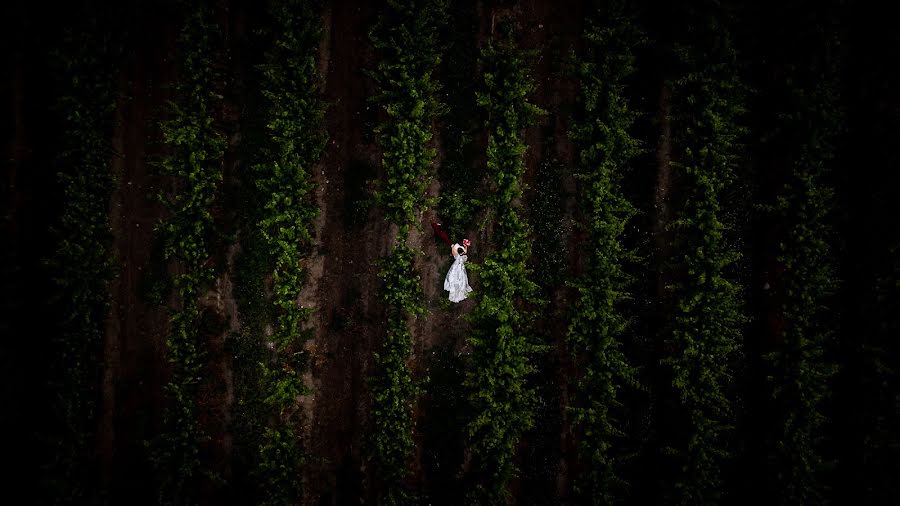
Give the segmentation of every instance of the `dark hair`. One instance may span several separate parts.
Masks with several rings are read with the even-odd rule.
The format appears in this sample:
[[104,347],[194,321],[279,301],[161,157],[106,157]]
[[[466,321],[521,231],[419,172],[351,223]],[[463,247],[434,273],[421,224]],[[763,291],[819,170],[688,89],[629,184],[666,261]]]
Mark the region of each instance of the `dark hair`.
[[464,254],[465,251],[463,247],[462,246],[458,246],[460,247],[457,247],[457,254],[461,255]]

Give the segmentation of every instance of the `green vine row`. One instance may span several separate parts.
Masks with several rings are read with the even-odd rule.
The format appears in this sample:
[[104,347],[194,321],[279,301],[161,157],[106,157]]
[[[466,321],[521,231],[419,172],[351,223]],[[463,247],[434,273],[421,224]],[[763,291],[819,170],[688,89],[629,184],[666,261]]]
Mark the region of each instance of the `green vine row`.
[[475,141],[481,128],[481,119],[475,99],[477,80],[471,76],[476,75],[479,50],[473,43],[479,26],[471,21],[476,15],[475,3],[455,1],[448,10],[447,20],[441,35],[446,44],[440,72],[443,88],[454,92],[444,94],[448,111],[441,120],[441,145],[442,155],[438,170],[440,189],[436,210],[443,228],[450,237],[460,237],[472,229],[478,205],[473,205],[479,198],[481,176],[474,162],[477,149]]
[[110,282],[114,279],[116,263],[113,256],[109,204],[116,181],[110,165],[114,153],[110,141],[117,98],[117,78],[114,43],[94,18],[78,28],[67,31],[63,48],[55,55],[60,74],[65,76],[63,93],[55,107],[63,116],[62,151],[58,158],[61,169],[58,176],[63,192],[60,221],[57,229],[58,245],[51,262],[64,313],[60,341],[64,377],[60,386],[60,418],[64,425],[53,467],[59,490],[53,490],[57,503],[84,504],[98,500],[98,491],[92,486],[97,468],[94,464],[99,372],[106,321],[111,303]]
[[372,413],[374,428],[372,439],[372,458],[377,467],[376,472],[384,488],[380,495],[384,504],[407,504],[414,502],[402,484],[408,475],[409,461],[414,447],[413,432],[413,407],[421,389],[415,382],[407,362],[412,348],[412,339],[408,325],[409,318],[423,315],[425,311],[420,277],[414,269],[415,252],[401,242],[393,250],[390,255],[383,260],[380,275],[384,284],[382,296],[387,308],[387,332],[380,350],[374,354],[375,371],[370,379],[372,391]]
[[741,299],[742,290],[732,272],[740,255],[729,237],[729,227],[723,220],[723,194],[736,180],[735,171],[741,152],[744,87],[736,76],[735,54],[719,12],[693,11],[688,32],[690,43],[677,45],[674,51],[685,72],[672,85],[674,143],[677,155],[673,164],[683,183],[683,192],[676,213],[678,217],[670,226],[675,238],[673,266],[680,272],[672,294],[675,312],[669,343],[675,350],[662,362],[671,368],[672,384],[680,402],[679,412],[685,425],[681,436],[670,443],[670,451],[678,463],[673,502],[685,504],[706,504],[716,502],[722,489],[723,470],[731,457],[731,439],[735,416],[731,391],[733,383],[733,364],[739,349],[745,317]]
[[175,298],[170,320],[170,333],[166,341],[168,361],[171,365],[171,379],[165,388],[168,402],[164,412],[162,432],[152,444],[151,459],[160,478],[159,499],[160,504],[184,504],[194,501],[191,487],[202,471],[199,452],[205,437],[197,420],[196,399],[204,356],[199,334],[200,312],[199,299],[203,289],[214,279],[211,264],[211,245],[214,239],[214,221],[211,210],[222,181],[222,162],[226,142],[214,123],[222,97],[215,92],[219,76],[216,66],[219,34],[209,9],[197,6],[184,6],[189,10],[178,38],[179,55],[177,63],[179,80],[174,86],[174,99],[169,102],[169,115],[160,125],[164,142],[173,151],[160,162],[161,173],[175,180],[175,190],[169,195],[160,192],[159,197],[171,214],[156,227],[162,240],[165,260],[175,262],[178,268],[173,280]]
[[831,245],[835,236],[831,216],[835,191],[829,186],[828,177],[834,162],[837,141],[843,119],[839,104],[836,53],[838,46],[833,33],[808,33],[791,31],[801,48],[805,45],[825,48],[833,57],[786,66],[787,82],[794,83],[785,109],[779,112],[780,127],[792,136],[792,149],[788,154],[789,174],[769,210],[777,223],[783,224],[783,231],[778,241],[777,258],[780,274],[773,284],[772,297],[780,302],[779,315],[784,324],[776,348],[765,356],[771,395],[772,434],[767,466],[778,498],[783,504],[811,504],[821,502],[830,488],[822,476],[827,465],[822,446],[825,435],[826,407],[836,366],[830,353],[836,350],[835,337],[828,323],[831,297],[836,292],[835,260]]
[[625,483],[620,473],[624,437],[619,390],[636,386],[636,370],[622,351],[622,339],[629,323],[622,306],[630,297],[630,279],[625,270],[626,265],[635,260],[635,255],[622,244],[622,235],[636,212],[620,188],[623,176],[632,160],[640,151],[638,142],[631,133],[637,114],[631,107],[625,92],[625,82],[634,71],[635,47],[643,42],[624,1],[611,3],[590,22],[584,36],[586,48],[578,68],[581,83],[584,118],[571,131],[572,138],[580,147],[580,181],[589,238],[589,263],[584,277],[573,284],[578,293],[567,335],[573,359],[584,371],[578,383],[577,404],[572,406],[574,426],[580,429],[579,453],[584,470],[575,487],[579,495],[594,504],[611,504],[623,500]]
[[323,154],[326,140],[324,129],[324,104],[320,97],[320,78],[317,65],[317,50],[321,33],[320,7],[318,3],[295,0],[275,0],[270,5],[271,18],[275,25],[272,49],[266,53],[265,62],[259,66],[262,93],[267,109],[265,122],[268,141],[262,150],[260,163],[253,166],[257,195],[262,199],[258,225],[263,245],[272,259],[272,300],[274,357],[266,363],[260,363],[263,400],[274,423],[265,429],[261,437],[256,474],[264,496],[262,505],[294,505],[301,495],[301,473],[303,458],[297,414],[297,398],[308,390],[301,379],[307,365],[302,326],[310,311],[297,303],[305,281],[301,258],[312,243],[312,221],[318,213],[314,200],[312,170]]
[[413,448],[413,408],[419,391],[407,362],[413,346],[407,320],[424,314],[423,295],[420,277],[414,268],[415,253],[407,244],[410,227],[416,223],[422,211],[432,201],[426,195],[436,151],[427,145],[432,136],[432,125],[436,116],[443,112],[443,106],[437,99],[439,85],[433,75],[441,60],[441,46],[438,41],[439,29],[445,15],[446,4],[440,0],[390,0],[369,35],[379,55],[377,69],[371,74],[378,86],[378,94],[372,98],[385,111],[386,119],[376,129],[383,156],[384,179],[376,194],[377,201],[385,210],[385,219],[399,227],[395,245],[389,255],[382,260],[380,276],[383,281],[382,296],[387,309],[387,332],[380,351],[374,355],[375,371],[371,377],[373,429],[371,440],[372,457],[381,488],[379,494],[384,504],[405,504],[412,500],[403,483],[408,474],[408,464]]
[[529,335],[529,324],[533,315],[528,306],[539,302],[539,288],[532,280],[528,265],[531,255],[528,224],[520,218],[525,146],[522,137],[522,130],[546,112],[526,100],[535,87],[529,73],[528,55],[515,47],[514,41],[505,39],[490,41],[482,51],[485,90],[477,94],[477,102],[487,114],[486,125],[489,131],[487,165],[491,186],[486,204],[496,223],[492,240],[498,247],[478,267],[481,297],[471,315],[474,329],[469,338],[473,361],[465,380],[473,416],[467,427],[473,470],[478,478],[467,499],[474,504],[502,504],[508,494],[507,485],[516,472],[514,460],[521,435],[533,426],[537,397],[527,378],[535,370],[529,357],[543,349]]
[[430,180],[428,176],[436,151],[426,146],[432,137],[431,124],[434,118],[444,112],[444,106],[436,99],[440,84],[433,76],[435,68],[440,64],[441,52],[437,30],[442,19],[444,4],[438,0],[390,0],[387,5],[388,12],[381,16],[370,32],[370,37],[376,50],[381,54],[376,71],[370,73],[380,90],[370,99],[381,105],[389,119],[376,128],[379,143],[383,150],[385,181],[376,193],[376,199],[385,210],[385,220],[402,226],[399,235],[405,237],[409,224],[417,222],[419,213],[431,202],[426,193]]

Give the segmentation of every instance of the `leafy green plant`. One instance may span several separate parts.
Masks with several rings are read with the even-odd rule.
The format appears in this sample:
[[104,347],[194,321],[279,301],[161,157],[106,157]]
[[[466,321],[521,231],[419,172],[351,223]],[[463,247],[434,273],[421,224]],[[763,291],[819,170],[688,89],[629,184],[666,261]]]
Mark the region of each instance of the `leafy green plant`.
[[722,492],[722,472],[731,457],[731,440],[735,416],[731,391],[733,382],[732,369],[740,344],[745,317],[741,298],[742,289],[733,276],[734,263],[741,257],[729,236],[729,229],[723,218],[723,193],[733,184],[741,150],[744,87],[736,76],[735,57],[721,12],[705,12],[698,8],[691,15],[688,43],[676,45],[675,54],[682,68],[682,76],[672,83],[674,144],[678,152],[673,165],[681,181],[682,194],[676,212],[678,218],[670,225],[675,241],[672,266],[676,273],[672,296],[675,313],[668,342],[674,352],[662,361],[670,368],[672,385],[680,401],[679,413],[685,425],[670,443],[669,450],[678,464],[673,501],[690,504],[704,504],[716,501]]
[[[529,222],[537,239],[533,245],[533,267],[536,283],[546,292],[552,291],[563,283],[567,256],[567,248],[564,230],[565,203],[562,185],[562,171],[567,169],[557,158],[542,160],[538,166],[533,185],[529,188],[528,209]],[[552,139],[548,139],[548,143],[553,143]]]
[[381,278],[385,284],[382,295],[387,307],[387,332],[380,351],[375,354],[376,371],[370,379],[373,394],[372,413],[376,426],[372,439],[372,453],[374,462],[378,465],[378,475],[384,481],[385,491],[382,495],[386,504],[402,504],[410,501],[409,493],[401,486],[408,473],[408,462],[414,445],[412,412],[416,398],[422,389],[414,382],[407,362],[412,346],[412,340],[408,326],[408,318],[423,315],[425,311],[420,278],[413,268],[415,252],[401,242],[382,262]]
[[407,360],[411,352],[412,342],[408,326],[408,319],[424,314],[421,280],[414,268],[415,252],[406,245],[410,228],[416,223],[422,211],[432,201],[427,196],[435,150],[429,146],[434,118],[445,110],[437,98],[439,86],[433,75],[440,62],[441,48],[438,42],[438,30],[445,14],[445,3],[440,0],[390,0],[370,33],[370,37],[379,55],[377,69],[370,74],[378,86],[378,92],[372,99],[381,106],[387,118],[375,129],[383,154],[384,179],[376,192],[376,200],[384,208],[386,220],[399,226],[396,242],[391,252],[382,262],[380,276],[383,281],[382,296],[387,309],[387,332],[380,351],[375,354],[375,372],[371,375],[373,431],[371,438],[371,456],[383,489],[378,493],[385,504],[404,504],[413,500],[402,484],[408,473],[408,463],[413,447],[413,407],[420,389],[414,382]]
[[637,115],[631,107],[625,92],[625,82],[634,71],[635,49],[643,40],[624,1],[609,3],[589,24],[584,36],[587,48],[578,65],[578,76],[581,80],[583,119],[572,129],[572,137],[580,146],[579,178],[589,240],[587,245],[589,262],[585,277],[572,284],[578,292],[567,335],[573,359],[584,371],[578,383],[578,403],[572,406],[574,425],[580,429],[579,453],[585,470],[575,486],[579,495],[595,504],[611,504],[624,499],[624,481],[619,474],[624,453],[622,446],[627,435],[622,431],[620,389],[636,386],[636,370],[622,350],[622,339],[628,326],[628,318],[622,306],[630,297],[631,282],[624,267],[635,260],[635,255],[623,245],[622,236],[636,212],[622,192],[621,181],[630,163],[640,150],[638,142],[632,135],[633,125]]
[[[834,238],[831,210],[834,204],[834,191],[828,183],[842,121],[839,99],[836,57],[800,64],[792,63],[784,66],[789,98],[778,114],[780,135],[789,136],[792,142],[784,160],[790,169],[772,204],[766,208],[774,222],[782,224],[778,238],[777,253],[778,273],[774,276],[771,294],[779,304],[777,312],[783,324],[776,347],[763,357],[772,397],[768,412],[771,426],[768,469],[776,488],[772,492],[786,504],[817,503],[826,498],[829,486],[822,477],[827,465],[822,446],[827,419],[825,413],[836,365],[830,354],[836,347],[829,319],[829,303],[838,286],[835,274],[835,260],[831,245]],[[793,32],[788,36],[801,46],[822,47],[834,55],[839,45],[834,34]]]
[[259,465],[257,475],[265,480],[268,490],[264,489],[264,504],[278,504],[286,506],[296,504],[299,498],[300,487],[298,471],[305,464],[305,457],[301,448],[297,443],[297,435],[294,429],[287,425],[282,425],[276,428],[267,427],[264,431],[258,457]]
[[526,147],[522,139],[522,130],[545,111],[526,101],[535,86],[529,75],[527,53],[517,49],[511,39],[491,40],[482,52],[484,75],[484,91],[478,93],[477,102],[487,113],[486,125],[489,131],[487,165],[490,181],[490,190],[486,205],[496,223],[492,239],[498,248],[479,265],[471,267],[478,273],[481,297],[471,315],[474,328],[469,338],[473,360],[465,382],[474,416],[467,428],[473,468],[479,479],[467,499],[474,504],[502,504],[507,494],[506,486],[515,473],[514,457],[521,435],[533,426],[536,395],[526,378],[535,370],[529,357],[543,348],[529,336],[529,323],[532,318],[529,306],[540,302],[539,289],[532,280],[529,266],[531,250],[528,225],[520,218],[521,180],[525,169],[523,157]]
[[169,102],[169,117],[160,124],[164,142],[172,151],[160,164],[162,174],[169,176],[176,182],[173,194],[160,193],[159,197],[171,214],[156,227],[163,244],[164,258],[180,266],[172,281],[175,293],[175,308],[171,310],[169,335],[166,341],[168,361],[171,365],[171,379],[165,387],[168,403],[164,412],[162,433],[151,444],[151,458],[160,479],[159,502],[163,504],[179,504],[193,502],[193,493],[190,487],[202,471],[199,450],[204,437],[197,421],[196,396],[201,377],[203,354],[199,337],[200,309],[198,300],[203,290],[213,279],[210,244],[214,237],[214,221],[211,210],[222,180],[221,165],[225,147],[224,135],[214,126],[215,111],[222,97],[215,92],[219,74],[215,66],[218,32],[209,10],[201,7],[190,6],[178,39],[181,52],[178,59],[179,80],[174,87],[174,99]]
[[444,112],[444,107],[437,99],[439,84],[433,76],[434,69],[440,64],[440,46],[437,39],[437,28],[443,16],[444,3],[438,0],[390,0],[387,6],[388,12],[381,16],[369,35],[380,55],[376,71],[369,73],[376,82],[379,92],[370,99],[381,105],[388,119],[375,128],[384,156],[385,181],[376,192],[376,201],[385,208],[385,219],[404,228],[417,221],[418,214],[429,202],[426,191],[435,150],[426,144],[432,139],[431,124],[435,116]]
[[[266,345],[266,328],[273,319],[274,306],[270,302],[266,286],[266,279],[270,272],[271,256],[258,225],[262,218],[262,196],[258,195],[255,182],[257,172],[250,170],[240,171],[240,184],[237,197],[238,237],[240,248],[234,259],[234,296],[241,325],[240,331],[230,334],[226,342],[226,350],[233,358],[231,364],[234,397],[229,430],[233,438],[231,487],[239,491],[236,503],[261,503],[263,482],[255,475],[260,465],[260,450],[271,419],[270,410],[264,402],[265,394],[263,380],[265,369],[259,365],[269,360],[271,352]],[[249,160],[259,152],[261,142],[253,132],[264,133],[265,108],[257,103],[252,103],[250,109],[256,113],[244,118],[242,146]],[[261,94],[255,99],[262,101]]]
[[483,122],[476,101],[477,80],[472,78],[477,72],[478,48],[471,42],[477,38],[478,25],[471,20],[477,16],[475,3],[455,1],[448,10],[447,21],[440,36],[447,43],[441,63],[440,74],[448,111],[441,119],[441,138],[442,158],[438,168],[440,188],[436,209],[442,225],[450,237],[460,237],[472,230],[480,196],[481,171],[475,166],[476,140]]
[[109,283],[114,279],[116,263],[112,251],[112,234],[108,211],[110,198],[116,183],[110,164],[114,154],[110,141],[117,95],[116,49],[110,35],[102,36],[98,18],[92,18],[67,31],[61,48],[56,51],[54,61],[62,77],[62,93],[55,107],[63,118],[62,151],[58,157],[60,168],[58,176],[63,192],[60,222],[55,230],[58,242],[56,252],[50,261],[63,313],[59,343],[63,373],[59,394],[59,408],[63,430],[52,466],[56,501],[76,504],[87,503],[97,499],[99,492],[94,489],[94,443],[97,411],[99,363],[111,298]]
[[306,335],[302,328],[311,310],[297,303],[304,281],[302,257],[313,241],[312,222],[318,212],[314,200],[312,170],[323,154],[326,140],[324,129],[324,103],[320,97],[320,79],[317,66],[317,48],[320,38],[320,4],[294,0],[278,0],[270,3],[270,18],[273,23],[272,46],[259,67],[261,92],[265,109],[265,128],[267,137],[252,169],[255,186],[253,193],[262,201],[255,214],[260,246],[271,260],[272,288],[270,313],[274,319],[272,335],[267,338],[274,344],[274,355],[271,360],[259,362],[261,396],[272,424],[261,434],[256,475],[263,493],[262,504],[294,504],[301,495],[301,467],[304,461],[300,438],[297,399],[308,391],[301,377],[306,364],[294,358],[304,354],[302,348]]

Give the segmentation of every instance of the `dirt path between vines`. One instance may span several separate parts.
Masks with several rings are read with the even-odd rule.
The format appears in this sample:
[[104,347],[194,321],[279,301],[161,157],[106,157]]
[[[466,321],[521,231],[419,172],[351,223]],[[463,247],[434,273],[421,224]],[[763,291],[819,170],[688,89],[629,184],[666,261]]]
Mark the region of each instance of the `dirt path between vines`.
[[162,214],[162,206],[150,198],[149,194],[159,188],[160,178],[151,174],[146,161],[154,149],[149,144],[153,135],[149,130],[152,113],[160,109],[165,98],[161,88],[152,84],[150,76],[159,77],[158,82],[168,82],[172,76],[172,67],[163,63],[166,46],[161,40],[172,40],[172,33],[150,35],[145,33],[126,73],[127,99],[123,99],[120,113],[122,121],[114,133],[115,147],[121,150],[122,157],[114,159],[113,168],[119,180],[110,201],[110,217],[113,234],[113,250],[120,269],[113,286],[111,312],[107,330],[100,424],[102,436],[100,447],[112,486],[111,495],[113,503],[152,504],[155,498],[152,476],[142,442],[158,433],[163,407],[163,386],[167,377],[165,354],[168,319],[165,309],[148,304],[142,296],[145,272],[149,267],[153,229]]
[[306,468],[304,505],[360,504],[369,473],[364,464],[364,437],[368,432],[369,393],[366,379],[370,373],[372,352],[384,326],[384,311],[377,294],[379,283],[375,260],[387,253],[388,235],[380,210],[368,204],[370,181],[379,176],[380,152],[369,133],[375,121],[374,106],[365,100],[374,92],[370,81],[360,70],[372,67],[373,57],[367,34],[376,10],[374,5],[346,0],[336,0],[325,14],[322,49],[326,99],[329,103],[326,118],[329,140],[324,162],[316,177],[320,214],[317,230],[318,251],[309,261],[308,270],[312,275],[301,297],[316,309],[311,321],[315,336],[311,349],[310,379],[314,390],[306,402],[311,414],[307,431],[307,449],[312,460]]

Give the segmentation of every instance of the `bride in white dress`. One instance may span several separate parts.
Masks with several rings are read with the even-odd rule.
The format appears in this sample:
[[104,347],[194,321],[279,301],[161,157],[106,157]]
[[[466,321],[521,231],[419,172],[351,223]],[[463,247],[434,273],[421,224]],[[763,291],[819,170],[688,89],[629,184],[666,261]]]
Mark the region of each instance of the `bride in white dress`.
[[455,303],[457,303],[465,299],[469,293],[473,291],[469,285],[464,264],[467,259],[467,249],[470,244],[469,239],[464,239],[462,245],[455,243],[451,246],[451,252],[455,260],[448,272],[444,284],[444,289],[449,292],[449,300]]

